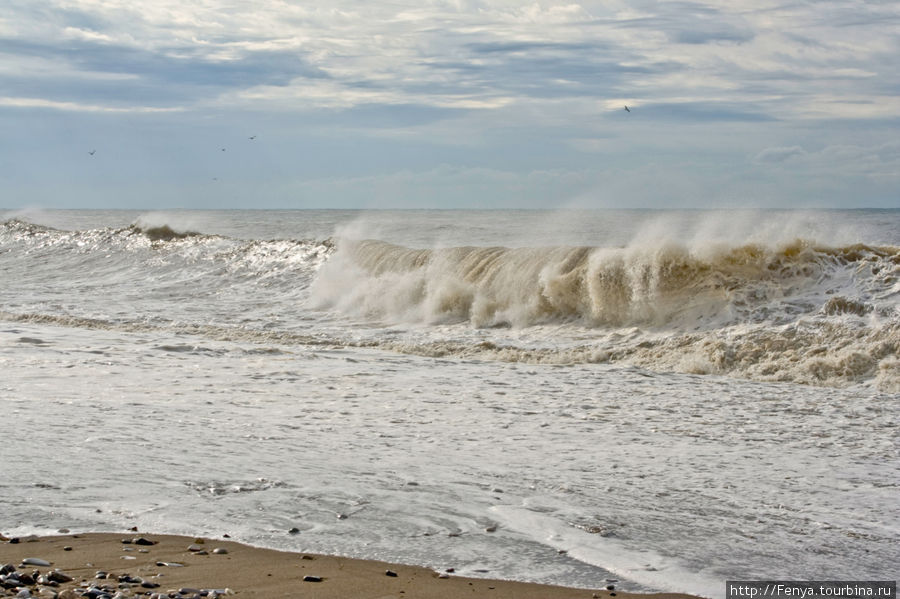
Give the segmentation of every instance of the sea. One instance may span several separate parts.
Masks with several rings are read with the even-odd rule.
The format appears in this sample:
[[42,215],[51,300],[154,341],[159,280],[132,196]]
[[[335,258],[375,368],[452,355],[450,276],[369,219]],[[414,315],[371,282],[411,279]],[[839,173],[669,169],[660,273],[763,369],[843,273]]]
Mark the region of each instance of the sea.
[[290,210],[132,211],[11,209],[0,213],[0,532],[9,535],[128,530],[230,538],[255,546],[418,564],[459,575],[640,591],[679,591],[721,598],[727,580],[897,580],[900,567],[900,210],[792,211],[538,210]]

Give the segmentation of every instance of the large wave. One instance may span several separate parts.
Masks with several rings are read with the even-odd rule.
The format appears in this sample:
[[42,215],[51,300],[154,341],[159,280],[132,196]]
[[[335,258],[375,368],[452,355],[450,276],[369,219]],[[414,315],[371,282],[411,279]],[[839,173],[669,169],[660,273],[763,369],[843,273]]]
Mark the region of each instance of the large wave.
[[375,319],[431,324],[466,324],[475,328],[567,326],[565,333],[551,327],[557,337],[538,344],[487,339],[477,343],[449,339],[390,343],[401,351],[437,356],[456,356],[550,363],[612,362],[639,365],[652,369],[838,386],[869,381],[885,391],[900,391],[900,311],[900,248],[859,244],[833,248],[800,239],[777,245],[710,245],[691,248],[685,244],[665,243],[616,248],[584,247],[517,248],[458,247],[439,249],[413,249],[377,241],[342,240],[336,253],[321,269],[313,287],[314,304]]
[[831,249],[798,239],[774,248],[758,245],[704,247],[696,250],[675,242],[653,246],[614,248],[568,247],[533,248],[459,247],[432,250],[407,248],[378,241],[346,241],[318,276],[314,297],[318,303],[392,319],[434,322],[466,320],[479,327],[503,325],[522,326],[573,319],[590,326],[671,326],[689,330],[739,322],[786,322],[812,313],[896,316],[900,259],[900,248],[856,245]]

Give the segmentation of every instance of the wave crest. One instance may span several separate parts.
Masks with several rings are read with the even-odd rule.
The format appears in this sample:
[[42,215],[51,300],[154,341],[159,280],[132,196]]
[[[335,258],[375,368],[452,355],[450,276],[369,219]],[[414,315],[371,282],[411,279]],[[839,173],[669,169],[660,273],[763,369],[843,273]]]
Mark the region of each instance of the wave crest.
[[379,241],[342,241],[337,252],[321,271],[313,292],[316,305],[401,321],[438,322],[467,321],[476,326],[525,326],[556,321],[577,321],[592,326],[668,326],[689,330],[739,322],[787,323],[804,314],[894,314],[900,274],[900,248],[859,245],[836,248],[823,247],[800,239],[778,247],[755,246],[690,248],[676,243],[620,248],[566,247],[537,248],[459,247],[432,250],[407,248]]

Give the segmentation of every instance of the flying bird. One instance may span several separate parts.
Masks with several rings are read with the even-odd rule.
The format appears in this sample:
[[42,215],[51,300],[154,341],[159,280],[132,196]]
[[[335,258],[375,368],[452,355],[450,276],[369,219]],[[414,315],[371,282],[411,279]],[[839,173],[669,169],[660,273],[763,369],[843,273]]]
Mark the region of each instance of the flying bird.
[[624,107],[624,110],[627,112],[631,112],[631,111],[626,104]]
[[251,140],[255,140],[257,136],[255,135],[253,135],[248,138]]
[[92,150],[88,152],[89,154],[93,156],[95,154],[96,150]]

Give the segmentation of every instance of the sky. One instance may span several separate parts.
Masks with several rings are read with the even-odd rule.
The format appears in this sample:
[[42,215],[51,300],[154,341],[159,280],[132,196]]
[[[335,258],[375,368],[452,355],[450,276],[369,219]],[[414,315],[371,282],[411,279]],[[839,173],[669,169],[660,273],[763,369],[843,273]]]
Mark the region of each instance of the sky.
[[900,207],[900,1],[783,0],[530,2],[458,0],[380,1],[210,0],[2,0],[0,14],[0,208],[24,208],[817,208]]

